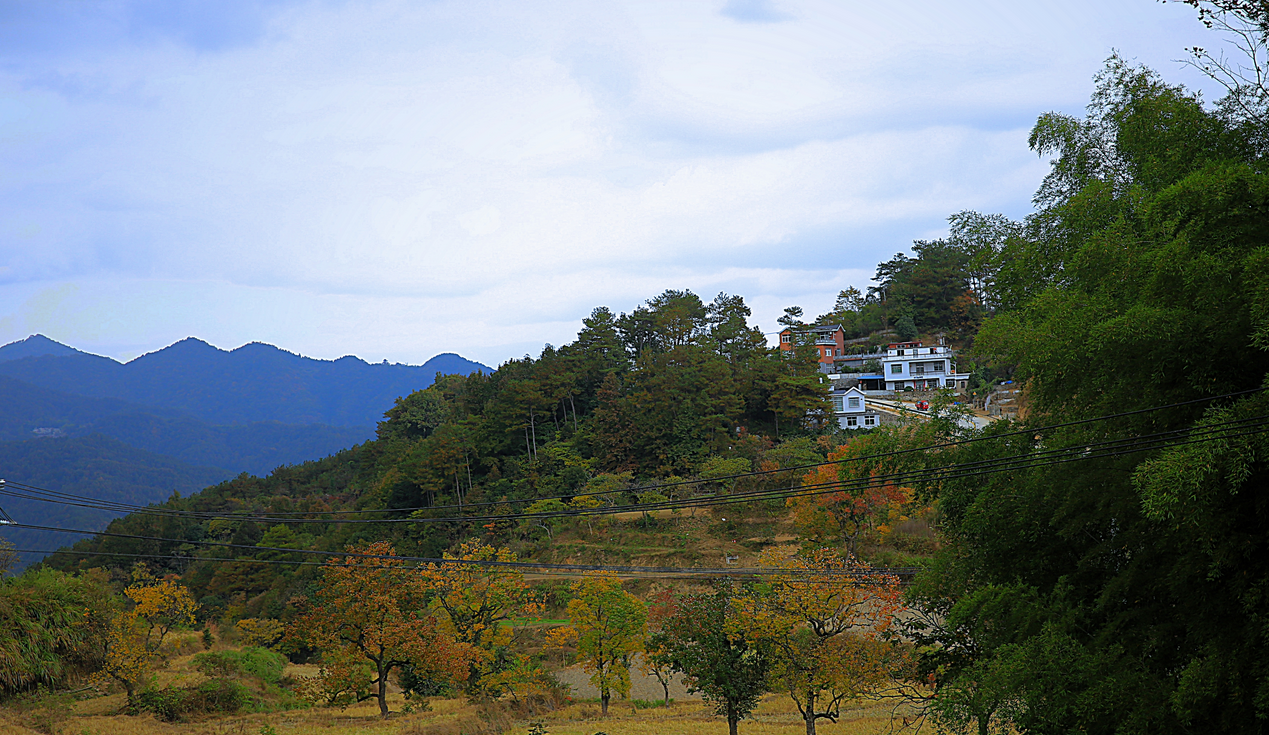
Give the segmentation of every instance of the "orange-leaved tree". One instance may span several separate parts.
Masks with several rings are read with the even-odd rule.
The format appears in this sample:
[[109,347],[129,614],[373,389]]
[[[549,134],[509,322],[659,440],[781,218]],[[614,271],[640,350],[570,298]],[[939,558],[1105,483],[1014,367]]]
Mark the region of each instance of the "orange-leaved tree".
[[544,607],[535,600],[519,569],[508,565],[516,562],[516,554],[473,540],[461,544],[456,553],[446,553],[443,558],[451,562],[422,566],[420,572],[431,595],[430,606],[443,623],[443,629],[458,641],[471,647],[474,657],[464,680],[468,693],[475,694],[482,688],[482,678],[492,673],[491,666],[496,659],[498,650],[510,644],[511,629],[501,624],[515,616],[540,615]]
[[325,567],[316,594],[304,603],[306,608],[286,633],[288,646],[312,646],[323,653],[323,666],[316,682],[316,693],[333,704],[345,705],[375,697],[382,717],[389,715],[386,699],[389,672],[408,663],[417,673],[461,681],[475,655],[472,647],[449,636],[428,606],[428,580],[418,567],[406,567],[389,542],[374,542],[361,547],[351,546],[338,566]]
[[567,627],[553,629],[548,635],[548,645],[558,647],[575,644],[584,670],[591,672],[591,682],[599,690],[602,714],[606,716],[612,691],[626,697],[630,688],[629,668],[632,657],[643,649],[647,612],[646,604],[622,588],[620,581],[613,575],[588,574],[570,586],[573,597],[567,607],[570,623]]
[[773,570],[764,583],[750,586],[736,598],[737,615],[729,622],[748,638],[768,647],[772,656],[771,681],[790,694],[803,718],[807,735],[814,735],[818,719],[837,721],[842,701],[875,688],[904,666],[904,650],[886,641],[901,603],[900,585],[896,577],[874,571],[871,567],[833,549],[810,550],[794,555],[785,550],[771,549],[760,555],[759,565]]
[[803,486],[812,489],[815,494],[791,497],[787,502],[802,537],[814,543],[844,542],[851,554],[856,553],[858,543],[875,534],[883,535],[905,519],[913,500],[913,490],[889,482],[871,479],[873,474],[862,479],[855,477],[857,469],[843,461],[866,452],[869,443],[858,440],[829,452],[829,464],[819,465],[802,479]]
[[152,663],[166,635],[174,628],[193,624],[197,605],[187,589],[170,579],[156,579],[145,565],[139,563],[132,570],[132,583],[123,592],[132,603],[132,607],[115,617],[107,633],[106,657],[100,674],[115,679],[123,686],[131,703],[138,688],[144,686]]

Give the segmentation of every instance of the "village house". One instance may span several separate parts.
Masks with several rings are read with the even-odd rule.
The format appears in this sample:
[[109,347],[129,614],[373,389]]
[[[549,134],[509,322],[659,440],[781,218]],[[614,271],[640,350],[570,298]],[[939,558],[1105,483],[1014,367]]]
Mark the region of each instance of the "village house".
[[843,390],[833,390],[830,395],[834,408],[834,413],[840,428],[848,429],[873,428],[881,424],[879,413],[868,408],[866,394],[857,387],[851,387]]
[[790,351],[800,343],[813,343],[819,353],[820,372],[833,373],[834,359],[842,356],[845,345],[845,333],[841,325],[823,325],[797,330],[787,327],[780,332],[779,346],[782,351]]
[[945,345],[926,346],[919,342],[901,342],[889,344],[885,355],[880,358],[885,386],[885,390],[894,391],[909,388],[920,390],[945,388],[957,390],[967,389],[970,374],[956,372],[953,352]]

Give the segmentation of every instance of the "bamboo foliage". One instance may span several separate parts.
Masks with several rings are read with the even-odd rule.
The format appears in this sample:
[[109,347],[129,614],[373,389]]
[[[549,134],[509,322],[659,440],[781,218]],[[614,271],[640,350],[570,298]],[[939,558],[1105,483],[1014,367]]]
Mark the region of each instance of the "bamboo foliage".
[[40,569],[0,582],[0,690],[9,691],[25,689],[37,685],[59,685],[69,678],[92,670],[100,662],[113,601],[105,585],[104,574],[89,574],[77,577],[47,569]]

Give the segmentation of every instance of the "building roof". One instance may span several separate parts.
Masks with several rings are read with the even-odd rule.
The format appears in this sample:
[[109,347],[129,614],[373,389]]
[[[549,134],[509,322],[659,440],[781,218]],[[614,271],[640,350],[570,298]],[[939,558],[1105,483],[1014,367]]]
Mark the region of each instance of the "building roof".
[[837,324],[832,325],[811,325],[794,330],[792,327],[786,327],[780,331],[781,334],[792,331],[803,332],[837,331],[839,330],[844,332],[844,328]]

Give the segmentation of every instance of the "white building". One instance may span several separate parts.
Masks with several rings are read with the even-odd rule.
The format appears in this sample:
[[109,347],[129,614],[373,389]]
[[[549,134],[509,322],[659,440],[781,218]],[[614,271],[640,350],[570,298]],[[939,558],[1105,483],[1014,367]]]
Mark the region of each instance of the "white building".
[[968,388],[969,373],[956,373],[953,352],[944,345],[926,346],[919,342],[890,343],[885,354],[881,359],[886,390],[921,389],[935,389],[944,388],[959,390]]
[[868,410],[866,394],[856,386],[843,390],[835,390],[830,393],[839,427],[845,429],[873,428],[880,425],[880,417],[877,412]]

